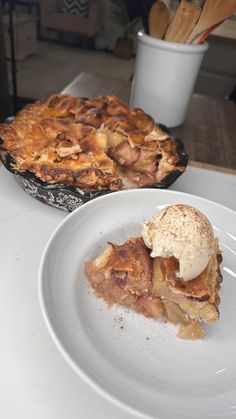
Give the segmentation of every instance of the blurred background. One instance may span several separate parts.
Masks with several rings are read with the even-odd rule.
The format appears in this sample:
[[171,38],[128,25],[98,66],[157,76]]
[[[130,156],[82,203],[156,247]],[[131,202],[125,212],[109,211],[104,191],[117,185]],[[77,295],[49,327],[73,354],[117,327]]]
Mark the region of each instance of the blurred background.
[[[114,78],[128,81],[132,79],[136,49],[136,35],[145,23],[143,17],[154,1],[148,0],[26,0],[1,0],[0,5],[0,121],[13,114],[27,103],[46,97],[53,93],[62,91],[76,77],[82,72],[90,72],[106,78]],[[195,92],[206,95],[235,101],[236,69],[236,16],[234,16],[217,29],[209,39],[210,47],[205,55],[195,88]],[[178,5],[179,1],[173,0],[171,6],[174,11]],[[196,0],[192,2],[200,4],[201,0]]]

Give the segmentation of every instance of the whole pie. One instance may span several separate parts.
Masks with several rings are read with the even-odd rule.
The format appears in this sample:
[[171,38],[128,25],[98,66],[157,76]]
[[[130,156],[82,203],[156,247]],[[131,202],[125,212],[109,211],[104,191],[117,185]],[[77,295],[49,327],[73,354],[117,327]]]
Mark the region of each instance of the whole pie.
[[12,168],[17,172],[31,171],[37,178],[50,184],[64,184],[87,190],[107,189],[112,191],[122,189],[128,185],[138,187],[162,182],[170,173],[175,172],[182,173],[185,168],[180,161],[177,143],[154,122],[152,118],[139,109],[131,109],[123,103],[117,97],[105,96],[94,99],[82,99],[62,94],[52,96],[46,100],[27,105],[14,119],[11,124],[0,124],[1,154],[3,159],[10,155]]

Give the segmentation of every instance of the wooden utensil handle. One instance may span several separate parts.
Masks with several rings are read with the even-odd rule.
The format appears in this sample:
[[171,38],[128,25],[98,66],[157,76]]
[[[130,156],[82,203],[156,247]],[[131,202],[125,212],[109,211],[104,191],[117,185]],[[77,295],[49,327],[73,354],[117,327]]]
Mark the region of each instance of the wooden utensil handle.
[[201,8],[186,1],[182,0],[170,25],[166,32],[165,39],[169,41],[185,43],[189,35],[192,31],[194,26],[199,18],[201,12]]

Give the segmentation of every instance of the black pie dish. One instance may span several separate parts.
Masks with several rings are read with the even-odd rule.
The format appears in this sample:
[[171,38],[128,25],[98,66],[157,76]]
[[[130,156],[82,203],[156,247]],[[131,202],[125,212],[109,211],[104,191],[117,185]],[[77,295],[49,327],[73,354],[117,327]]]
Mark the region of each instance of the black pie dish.
[[[19,172],[14,169],[14,160],[9,154],[5,153],[0,157],[7,170],[13,174],[17,182],[24,191],[41,202],[52,207],[68,212],[71,212],[85,203],[95,198],[111,192],[112,191],[106,189],[94,191],[87,191],[67,185],[61,184],[49,184],[36,177],[32,172],[28,171]],[[168,175],[159,183],[142,186],[144,188],[165,189],[175,182],[175,180],[183,173],[177,170],[172,172]],[[181,140],[174,138],[177,145],[177,151],[179,158],[178,166],[186,167],[188,162],[188,158]],[[159,123],[159,127],[173,138],[173,137],[168,129]],[[6,123],[11,123],[14,118],[8,118]],[[0,146],[2,142],[0,138]]]

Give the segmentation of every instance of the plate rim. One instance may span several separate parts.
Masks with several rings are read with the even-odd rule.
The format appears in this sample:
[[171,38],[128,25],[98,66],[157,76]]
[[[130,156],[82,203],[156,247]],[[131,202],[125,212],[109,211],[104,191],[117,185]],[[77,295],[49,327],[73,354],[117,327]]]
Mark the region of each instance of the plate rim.
[[[145,188],[141,189],[132,189],[113,192],[106,195],[100,196],[92,200],[87,202],[83,205],[67,215],[58,225],[51,234],[43,250],[38,271],[38,294],[41,312],[47,327],[49,333],[55,345],[62,356],[74,371],[80,377],[92,388],[100,395],[111,403],[116,405],[124,411],[128,412],[141,418],[154,418],[154,416],[149,415],[136,409],[124,401],[121,400],[104,388],[90,377],[76,362],[66,349],[55,331],[53,326],[50,321],[50,317],[44,297],[44,282],[42,274],[48,251],[53,242],[55,237],[60,229],[69,222],[71,218],[76,217],[78,212],[85,211],[89,207],[97,204],[98,201],[109,199],[114,195],[134,194],[151,193],[153,192],[150,188]],[[212,204],[224,210],[229,211],[232,215],[236,217],[236,211],[228,207],[206,198],[184,192],[164,189],[155,189],[156,194],[176,195],[192,198],[200,199],[200,201]],[[154,419],[162,419],[157,412],[158,416]]]

